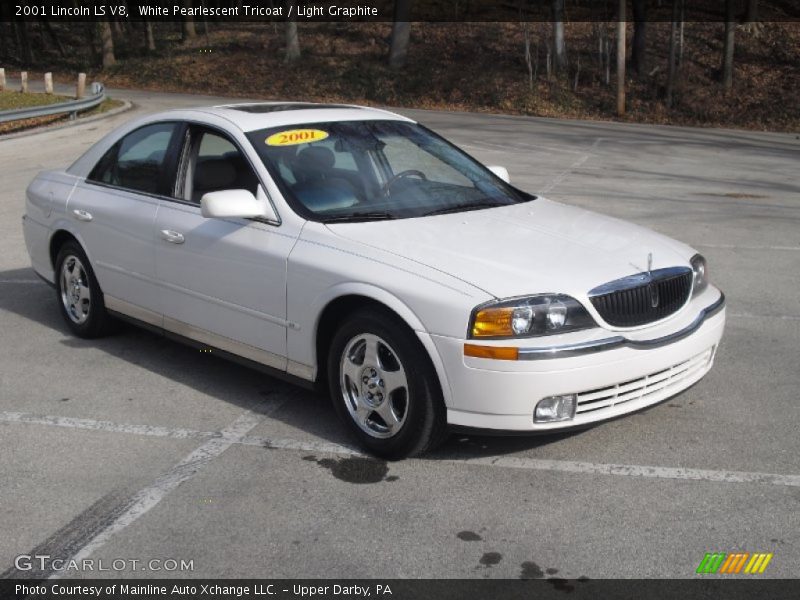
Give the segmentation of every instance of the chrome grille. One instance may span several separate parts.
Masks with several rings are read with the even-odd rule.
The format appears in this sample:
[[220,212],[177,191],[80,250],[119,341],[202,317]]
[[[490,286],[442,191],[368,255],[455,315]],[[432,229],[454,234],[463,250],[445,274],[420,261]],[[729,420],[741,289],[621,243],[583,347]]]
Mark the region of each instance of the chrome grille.
[[577,394],[577,414],[585,413],[643,398],[661,392],[669,392],[672,388],[683,389],[693,379],[699,379],[709,368],[714,355],[715,347],[711,347],[705,351],[685,361],[660,371],[632,380],[613,385],[584,392]]
[[669,268],[627,277],[599,287],[589,293],[591,302],[602,318],[611,326],[630,327],[651,323],[667,317],[681,308],[687,300],[691,291],[693,274],[690,268]]

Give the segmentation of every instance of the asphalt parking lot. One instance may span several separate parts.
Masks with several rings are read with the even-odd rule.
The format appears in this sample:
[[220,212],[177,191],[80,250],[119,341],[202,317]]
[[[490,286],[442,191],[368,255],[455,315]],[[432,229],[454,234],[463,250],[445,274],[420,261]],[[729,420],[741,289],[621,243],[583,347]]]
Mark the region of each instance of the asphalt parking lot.
[[0,543],[0,577],[51,576],[52,569],[15,570],[15,556],[26,554],[103,559],[192,561],[193,571],[160,571],[127,564],[121,572],[70,573],[66,576],[570,578],[641,577],[690,578],[706,551],[774,552],[764,577],[797,577],[800,572],[800,203],[800,140],[797,135],[567,121],[404,110],[487,163],[507,165],[513,181],[523,189],[642,224],[693,245],[708,258],[711,277],[728,297],[728,325],[713,371],[694,388],[648,411],[577,434],[534,438],[454,437],[431,457],[387,464],[358,457],[326,399],[132,327],[104,340],[86,341],[72,338],[57,311],[55,294],[30,270],[21,230],[25,188],[38,170],[65,166],[114,126],[141,112],[221,101],[217,98],[111,90],[135,103],[135,110],[103,120],[0,142],[0,499],[3,527]]

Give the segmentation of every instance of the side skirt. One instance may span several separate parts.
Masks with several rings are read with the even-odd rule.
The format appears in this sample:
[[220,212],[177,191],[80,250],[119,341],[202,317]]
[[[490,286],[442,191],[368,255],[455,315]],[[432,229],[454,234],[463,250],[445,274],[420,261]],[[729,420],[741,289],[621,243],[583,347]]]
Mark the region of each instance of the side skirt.
[[[275,378],[312,391],[317,391],[316,383],[312,380],[306,379],[236,353],[191,337],[168,330],[158,323],[161,319],[150,318],[155,314],[106,295],[106,308],[109,314],[118,319],[191,347],[199,349],[213,349],[213,354],[230,361],[258,371]],[[129,306],[136,309],[129,312],[142,312],[142,319],[123,312]],[[190,326],[186,325],[185,330],[190,333]]]

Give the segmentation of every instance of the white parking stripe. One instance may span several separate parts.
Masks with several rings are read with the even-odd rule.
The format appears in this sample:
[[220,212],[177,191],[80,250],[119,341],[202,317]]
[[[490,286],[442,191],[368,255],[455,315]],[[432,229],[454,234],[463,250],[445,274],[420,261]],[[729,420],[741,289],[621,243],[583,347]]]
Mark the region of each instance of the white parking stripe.
[[[185,480],[180,478],[188,472],[188,478],[194,475],[199,467],[193,471],[186,465],[196,464],[195,454],[205,455],[212,453],[200,466],[235,444],[283,450],[331,454],[345,456],[366,456],[357,449],[334,443],[246,435],[252,427],[245,424],[236,425],[219,432],[209,432],[149,426],[133,425],[50,416],[40,416],[11,412],[0,412],[0,422],[34,424],[176,438],[202,436],[212,438],[149,488],[141,502],[148,510],[169,491]],[[599,463],[503,456],[496,457],[421,459],[444,464],[479,466],[598,475],[713,482],[718,483],[751,483],[765,485],[800,487],[800,475],[736,471]],[[152,494],[161,494],[151,506],[152,499],[148,500]],[[134,512],[133,518],[127,517],[131,522],[141,515]],[[132,507],[119,519],[123,519],[136,507]]]
[[140,435],[183,439],[199,437],[220,437],[220,432],[205,432],[187,429],[175,429],[156,426],[144,425],[121,424],[105,421],[58,416],[41,416],[15,412],[2,412],[0,416],[0,422],[23,423],[102,431]]
[[736,312],[727,313],[728,318],[741,318],[764,319],[776,320],[800,321],[800,316],[794,315],[784,315],[762,314],[740,313]]
[[465,459],[459,462],[466,464],[496,466],[507,468],[564,472],[571,473],[682,480],[705,481],[723,483],[752,483],[783,486],[800,487],[800,475],[786,475],[755,472],[742,472],[736,471],[644,466],[619,464],[603,464],[569,461],[507,457]]
[[[151,485],[139,491],[131,500],[126,510],[75,553],[71,558],[77,561],[87,558],[104,545],[115,535],[130,525],[154,507],[170,492],[184,482],[192,478],[206,465],[224,452],[233,444],[240,440],[260,422],[259,417],[248,411],[219,433],[219,437],[211,438],[192,452],[170,470],[161,476]],[[60,579],[62,572],[54,572],[49,579]],[[147,435],[158,435],[153,433],[154,429]],[[58,426],[68,426],[61,422]],[[161,427],[160,431],[169,431]]]
[[589,152],[580,157],[566,169],[554,178],[552,182],[540,191],[539,194],[543,195],[549,192],[558,185],[574,170],[578,168],[592,156],[592,151],[595,150],[602,140],[602,138],[597,138],[592,145]]
[[38,279],[0,279],[0,284],[43,284],[44,282]]
[[782,246],[760,245],[719,244],[697,243],[693,243],[692,246],[717,249],[730,249],[753,250],[782,251],[800,251],[800,246]]

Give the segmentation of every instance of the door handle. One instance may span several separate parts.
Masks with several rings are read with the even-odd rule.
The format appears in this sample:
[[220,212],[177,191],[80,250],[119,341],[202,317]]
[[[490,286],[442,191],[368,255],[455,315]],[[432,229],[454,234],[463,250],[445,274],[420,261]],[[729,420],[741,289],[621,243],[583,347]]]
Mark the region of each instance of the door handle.
[[184,243],[185,239],[181,233],[170,230],[161,230],[161,237],[166,241],[175,244],[180,244]]
[[74,209],[72,212],[76,219],[87,222],[92,221],[93,217],[92,214],[84,210],[78,209]]

